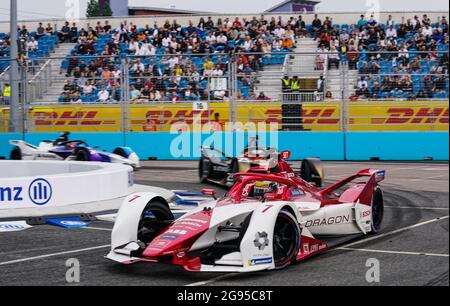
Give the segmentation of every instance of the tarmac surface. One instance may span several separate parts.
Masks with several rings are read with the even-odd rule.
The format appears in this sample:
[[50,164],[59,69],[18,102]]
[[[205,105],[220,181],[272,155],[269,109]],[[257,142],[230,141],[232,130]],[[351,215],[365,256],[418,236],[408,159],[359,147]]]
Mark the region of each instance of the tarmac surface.
[[[95,220],[87,229],[63,229],[46,225],[36,226],[20,232],[0,233],[0,286],[23,285],[69,285],[66,280],[66,260],[73,258],[79,259],[82,282],[76,285],[109,285],[218,286],[311,285],[449,285],[449,163],[439,163],[325,162],[326,181],[330,183],[364,168],[387,169],[386,181],[382,182],[386,207],[384,225],[380,234],[366,237],[340,246],[308,260],[282,270],[244,274],[226,273],[194,273],[184,271],[181,267],[158,264],[140,263],[129,266],[121,266],[102,257],[109,251],[110,233],[113,223]],[[198,183],[197,162],[150,161],[144,163],[144,167],[135,174],[136,183],[178,190],[198,191],[208,186]],[[370,283],[366,281],[370,260],[377,259],[380,266],[380,283]]]

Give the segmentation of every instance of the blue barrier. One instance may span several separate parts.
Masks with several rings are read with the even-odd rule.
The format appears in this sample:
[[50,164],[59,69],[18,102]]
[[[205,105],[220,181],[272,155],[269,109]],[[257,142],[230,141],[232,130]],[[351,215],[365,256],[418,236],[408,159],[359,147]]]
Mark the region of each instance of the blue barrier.
[[18,140],[22,139],[22,134],[20,133],[0,133],[0,158],[4,158],[9,159],[10,153],[13,148],[14,147],[9,144],[9,140]]
[[449,132],[348,132],[345,134],[346,160],[369,160],[374,157],[384,160],[408,160],[415,161],[430,157],[434,160],[449,160]]
[[[337,132],[279,132],[277,133],[259,133],[259,146],[273,146],[277,144],[279,150],[290,150],[292,154],[291,160],[300,160],[306,157],[318,157],[324,160],[369,160],[375,157],[381,160],[422,160],[428,156],[436,160],[449,160],[449,149],[448,132],[349,132],[345,133]],[[203,134],[197,133],[174,134],[166,133],[72,133],[71,138],[84,140],[89,144],[105,150],[112,151],[115,147],[124,145],[132,147],[142,159],[155,158],[162,160],[197,160],[200,156],[200,146],[205,145],[211,145],[229,155],[235,156],[243,150],[252,134],[241,132],[228,132],[226,133]],[[24,135],[15,133],[0,133],[0,156],[8,158],[12,147],[7,142],[12,139],[23,139],[28,142],[37,145],[42,139],[56,139],[58,133],[28,133]],[[232,142],[234,146],[224,146]]]

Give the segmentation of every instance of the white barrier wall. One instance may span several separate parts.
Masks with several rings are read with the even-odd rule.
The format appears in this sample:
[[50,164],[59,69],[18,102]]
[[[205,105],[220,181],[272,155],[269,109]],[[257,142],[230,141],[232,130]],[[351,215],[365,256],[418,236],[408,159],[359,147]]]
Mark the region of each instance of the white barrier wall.
[[[205,15],[182,15],[160,16],[140,16],[118,17],[82,19],[77,22],[78,27],[87,29],[91,25],[94,29],[98,20],[103,24],[107,19],[113,27],[117,27],[125,20],[131,22],[139,27],[143,27],[148,23],[151,27],[156,22],[161,27],[167,19],[171,20],[176,19],[178,23],[184,26],[188,25],[189,20],[192,20],[196,26],[200,18],[205,18]],[[440,17],[449,15],[448,11],[430,12],[397,12],[393,12],[378,12],[376,14],[380,22],[385,23],[389,15],[393,15],[394,20],[398,22],[406,21],[408,18],[412,18],[416,15],[420,17],[426,13],[433,22],[437,22]],[[370,14],[373,12],[320,12],[319,17],[323,19],[327,16],[332,17],[335,24],[352,24],[357,22],[361,14]],[[19,22],[20,25],[26,25],[29,31],[35,31],[40,21],[46,26],[49,23],[56,26],[59,31],[66,20],[60,19],[47,19],[49,20],[38,20],[30,21],[24,20]],[[235,17],[250,19],[254,16],[260,16],[256,11],[255,14],[243,15],[236,14],[232,15],[210,15],[215,22],[219,17],[223,19],[228,17],[234,20]],[[300,14],[293,14],[278,13],[274,14],[265,14],[267,20],[272,17],[282,16],[287,19],[292,16],[296,17]],[[312,22],[314,15],[313,13],[301,14],[304,20],[308,25]],[[9,32],[9,22],[0,22],[0,32]]]
[[57,207],[116,199],[128,195],[133,192],[133,169],[129,166],[118,164],[47,161],[0,161],[0,210],[9,209],[45,207]]

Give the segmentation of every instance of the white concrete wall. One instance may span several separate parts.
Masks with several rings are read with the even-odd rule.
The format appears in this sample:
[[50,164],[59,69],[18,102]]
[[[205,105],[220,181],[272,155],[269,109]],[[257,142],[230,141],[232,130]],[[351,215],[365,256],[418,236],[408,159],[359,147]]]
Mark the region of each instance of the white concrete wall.
[[[161,27],[167,18],[170,20],[175,19],[182,25],[187,25],[190,19],[196,25],[200,17],[207,17],[202,15],[190,15],[188,16],[148,16],[144,17],[140,16],[132,17],[123,17],[91,19],[85,19],[78,22],[78,26],[87,28],[89,25],[95,27],[97,21],[101,21],[103,25],[105,20],[108,20],[113,27],[117,27],[122,21],[126,20],[135,24],[139,27],[143,27],[147,24],[153,26],[155,20]],[[433,22],[437,21],[438,17],[445,16],[448,18],[448,11],[441,11],[439,12],[381,12],[376,14],[381,22],[386,22],[388,15],[392,14],[395,20],[400,22],[404,19],[412,18],[415,14],[421,16],[426,13],[430,17]],[[337,13],[332,12],[328,13],[320,13],[319,15],[323,20],[325,16],[332,16],[334,23],[342,24],[345,23],[349,24],[356,23],[361,13],[354,12],[348,13]],[[220,17],[223,19],[227,17],[233,18],[237,16],[248,19],[254,16],[258,16],[258,14],[253,15],[211,15],[215,21]],[[29,31],[35,31],[39,21],[21,21],[19,25],[26,25]],[[60,29],[64,22],[64,20],[48,19],[50,20],[40,20],[45,24],[50,23],[57,26],[57,29]],[[0,22],[0,32],[9,32],[9,22]],[[296,17],[298,15],[286,14],[266,14],[266,18],[283,15],[286,19],[292,16]],[[312,22],[313,14],[302,14],[303,18],[307,24]]]
[[128,195],[133,192],[133,171],[131,167],[119,164],[70,162],[49,161],[0,161],[0,210],[10,209],[46,207],[57,207],[116,199]]

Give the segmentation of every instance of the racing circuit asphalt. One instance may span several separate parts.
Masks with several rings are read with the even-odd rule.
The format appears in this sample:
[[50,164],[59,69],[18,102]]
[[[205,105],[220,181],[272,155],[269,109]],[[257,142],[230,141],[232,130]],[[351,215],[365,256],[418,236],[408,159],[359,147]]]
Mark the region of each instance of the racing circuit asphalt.
[[[81,270],[81,285],[214,285],[218,286],[295,285],[371,285],[366,280],[366,261],[370,258],[376,258],[380,264],[380,285],[449,285],[449,163],[380,163],[326,162],[325,167],[327,182],[335,181],[360,169],[369,167],[387,169],[387,178],[382,184],[386,204],[384,226],[381,234],[362,238],[280,271],[273,271],[244,274],[193,273],[184,271],[181,267],[158,264],[140,263],[129,266],[122,266],[103,258],[109,249],[111,222],[94,221],[87,229],[62,229],[45,225],[18,232],[0,234],[0,285],[66,285],[66,259],[73,258],[79,259]],[[144,168],[135,173],[136,182],[170,189],[199,191],[206,186],[197,182],[197,162],[174,162],[150,161],[144,163]]]

